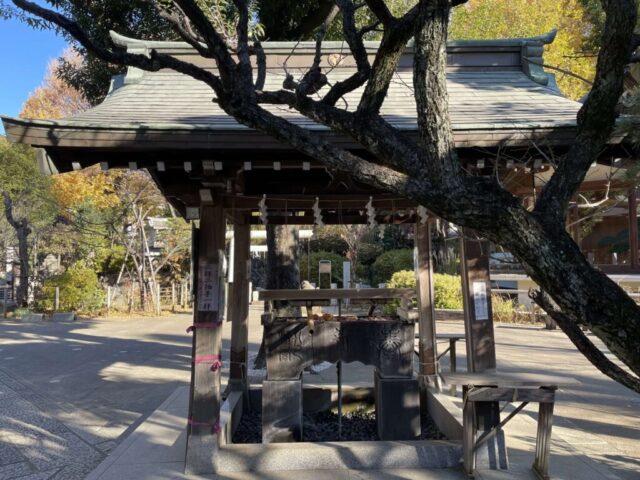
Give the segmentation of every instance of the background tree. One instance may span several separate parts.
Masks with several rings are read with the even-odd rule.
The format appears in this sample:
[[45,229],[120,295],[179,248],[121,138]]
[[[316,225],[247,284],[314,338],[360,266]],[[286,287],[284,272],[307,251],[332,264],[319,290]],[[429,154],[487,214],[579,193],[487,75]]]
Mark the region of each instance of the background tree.
[[16,305],[24,307],[28,302],[28,291],[31,268],[30,255],[31,249],[30,236],[37,233],[46,225],[50,224],[55,216],[56,208],[54,200],[51,194],[51,184],[50,179],[40,174],[37,163],[35,152],[32,148],[22,145],[11,145],[4,138],[0,136],[0,194],[2,198],[3,213],[8,223],[15,233],[17,248],[16,247],[20,270],[15,296]]
[[558,83],[564,94],[575,100],[589,92],[590,85],[576,76],[582,77],[589,81],[594,80],[597,50],[594,50],[598,29],[594,28],[592,21],[596,18],[598,6],[595,1],[588,4],[589,12],[585,7],[584,0],[470,0],[463,6],[453,11],[450,36],[454,39],[483,39],[523,37],[533,37],[557,28],[559,32],[554,42],[546,48],[544,63],[570,73],[554,72],[558,78]]

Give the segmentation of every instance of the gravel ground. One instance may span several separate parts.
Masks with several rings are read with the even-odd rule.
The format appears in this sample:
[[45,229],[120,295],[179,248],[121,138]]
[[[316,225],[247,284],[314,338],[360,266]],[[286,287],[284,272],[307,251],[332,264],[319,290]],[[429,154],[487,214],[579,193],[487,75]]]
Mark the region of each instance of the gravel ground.
[[[375,413],[364,410],[358,410],[343,414],[342,423],[342,438],[338,438],[338,414],[330,411],[303,415],[303,441],[317,442],[338,441],[369,441],[378,440]],[[261,412],[255,411],[243,417],[234,435],[233,443],[261,443],[262,428],[261,423]],[[432,422],[431,418],[428,417],[422,421],[423,427],[420,439],[445,439],[443,435]]]

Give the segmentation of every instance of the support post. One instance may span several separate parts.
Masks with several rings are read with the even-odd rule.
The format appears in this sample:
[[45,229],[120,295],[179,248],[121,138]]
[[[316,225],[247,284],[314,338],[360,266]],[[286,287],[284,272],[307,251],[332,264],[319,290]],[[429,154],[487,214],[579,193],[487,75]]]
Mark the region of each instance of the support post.
[[230,293],[230,303],[232,315],[230,361],[230,384],[231,388],[243,391],[245,404],[248,405],[248,381],[247,377],[248,361],[248,331],[249,305],[250,257],[250,227],[248,223],[234,224],[233,287]]
[[418,324],[419,340],[419,379],[422,407],[426,409],[426,389],[429,383],[438,385],[438,370],[437,365],[435,312],[433,298],[433,271],[431,251],[431,231],[430,222],[418,222],[415,226],[415,240],[414,253],[416,272],[419,320]]
[[106,305],[107,315],[109,315],[111,307],[111,286],[107,286],[106,299]]
[[176,287],[175,282],[172,282],[171,287],[171,296],[172,312],[175,312],[176,308]]
[[640,266],[638,251],[638,234],[637,211],[637,190],[634,188],[629,191],[628,198],[629,220],[629,237],[630,259],[630,264],[632,269],[636,269]]
[[220,359],[222,334],[221,322],[224,315],[224,292],[225,284],[224,271],[225,219],[222,207],[206,204],[200,208],[200,226],[197,237],[195,271],[197,271],[197,290],[194,308],[195,328],[193,332],[193,350],[190,398],[189,423],[187,433],[186,474],[211,474],[216,472],[221,398],[220,369],[212,369],[215,359]]
[[481,372],[496,368],[496,358],[494,332],[491,301],[491,289],[489,267],[489,242],[485,240],[475,240],[471,237],[474,233],[467,229],[463,229],[463,237],[461,243],[461,257],[462,283],[468,372]]
[[[491,301],[491,289],[489,264],[490,244],[487,240],[475,240],[473,231],[464,228],[461,243],[461,263],[467,361],[468,372],[479,372],[496,369],[496,356],[494,330]],[[474,423],[477,429],[474,440],[500,424],[500,410],[498,402],[476,402],[474,410]],[[474,455],[486,459],[490,468],[507,468],[507,455],[504,437],[504,432],[500,431],[495,437],[485,443]]]
[[58,286],[55,287],[55,292],[54,311],[57,312],[58,312],[60,308],[59,306],[60,304],[60,290]]

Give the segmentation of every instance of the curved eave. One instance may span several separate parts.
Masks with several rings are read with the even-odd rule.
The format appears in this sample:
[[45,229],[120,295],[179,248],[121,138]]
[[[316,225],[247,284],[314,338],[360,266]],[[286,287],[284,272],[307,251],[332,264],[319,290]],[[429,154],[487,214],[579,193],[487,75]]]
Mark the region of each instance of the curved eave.
[[[264,134],[240,125],[229,128],[221,128],[210,125],[184,124],[120,124],[80,125],[62,121],[30,120],[7,117],[2,117],[7,137],[11,142],[23,143],[42,148],[83,148],[137,150],[166,148],[190,150],[197,149],[225,150],[290,149],[289,147]],[[545,140],[549,145],[566,146],[575,138],[575,122],[545,122],[513,125],[505,124],[489,124],[467,125],[463,128],[453,128],[457,148],[507,146],[526,146],[533,140]],[[361,147],[349,137],[337,134],[324,126],[315,125],[306,127],[322,138],[342,147],[356,149]],[[404,129],[410,136],[417,135],[417,130],[413,127]],[[622,138],[614,138],[610,143],[619,143]]]

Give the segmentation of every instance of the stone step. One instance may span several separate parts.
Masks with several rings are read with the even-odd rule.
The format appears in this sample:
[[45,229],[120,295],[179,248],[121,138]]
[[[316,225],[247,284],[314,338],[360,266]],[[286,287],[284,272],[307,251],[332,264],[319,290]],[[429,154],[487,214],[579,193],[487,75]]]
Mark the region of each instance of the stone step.
[[411,469],[443,469],[454,468],[459,465],[462,453],[462,448],[459,442],[435,440],[423,440],[421,441],[373,441],[351,442],[329,442],[315,443],[305,442],[270,444],[236,444],[223,446],[219,452],[218,472],[222,473],[241,471],[255,471],[264,472],[294,470],[331,470],[344,469],[365,470],[396,469],[400,468]]

